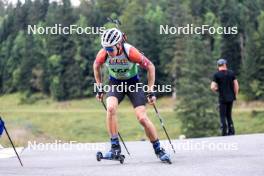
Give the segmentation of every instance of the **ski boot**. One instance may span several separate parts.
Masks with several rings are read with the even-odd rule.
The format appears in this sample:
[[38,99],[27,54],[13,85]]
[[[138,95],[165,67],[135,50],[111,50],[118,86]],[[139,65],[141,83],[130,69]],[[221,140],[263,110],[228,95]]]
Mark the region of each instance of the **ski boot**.
[[169,154],[168,155],[162,147],[160,147],[160,143],[159,140],[157,140],[151,143],[153,143],[153,146],[155,153],[159,159],[163,162],[167,163],[172,164]]
[[121,154],[121,148],[119,144],[118,138],[114,139],[111,139],[111,148],[109,152],[108,152],[104,155],[99,151],[96,156],[97,160],[97,161],[101,161],[101,159],[110,160],[114,160],[119,161],[122,165],[124,162],[125,156]]

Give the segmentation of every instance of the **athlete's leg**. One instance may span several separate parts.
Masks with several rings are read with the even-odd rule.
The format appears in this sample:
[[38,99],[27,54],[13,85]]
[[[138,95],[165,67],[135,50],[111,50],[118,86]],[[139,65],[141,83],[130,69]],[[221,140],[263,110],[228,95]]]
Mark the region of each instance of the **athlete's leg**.
[[146,135],[147,135],[151,142],[152,142],[158,139],[157,132],[155,127],[148,117],[146,111],[146,109],[144,105],[140,105],[142,106],[139,106],[134,109],[135,111],[136,116],[141,125],[144,127]]
[[124,93],[116,91],[116,89],[112,87],[110,92],[108,92],[106,101],[107,105],[107,110],[106,123],[108,131],[110,137],[111,145],[111,150],[105,154],[106,157],[111,158],[114,156],[112,155],[117,155],[121,153],[121,148],[119,143],[118,134],[117,112],[118,105],[122,100],[124,97]]
[[153,146],[155,153],[159,158],[162,161],[166,161],[170,158],[168,154],[166,154],[165,150],[160,146],[160,142],[158,138],[157,132],[155,127],[147,115],[146,110],[145,103],[146,105],[146,97],[142,89],[138,90],[140,91],[134,92],[128,92],[127,94],[130,99],[130,100],[133,105],[135,112],[137,118],[141,125],[144,127],[145,131],[145,132]]
[[106,100],[107,106],[106,104],[107,108],[106,124],[108,131],[110,137],[111,147],[110,151],[105,153],[104,156],[105,157],[111,159],[116,155],[119,155],[121,152],[121,148],[119,143],[118,134],[117,120],[116,113],[118,105],[118,100],[116,97],[112,96],[108,96]]
[[146,97],[144,92],[142,89],[138,89],[130,92],[127,92],[127,94],[130,100],[133,105],[135,112],[137,118],[140,123],[144,128],[145,132],[147,136],[150,140],[152,142],[158,139],[157,134],[155,127],[148,117],[146,111],[145,104],[146,106]]
[[118,105],[118,100],[116,97],[112,96],[111,96],[106,99],[107,105],[107,112],[106,123],[109,135],[110,135],[111,147],[110,151],[105,154],[105,157],[109,158],[113,158],[114,155],[117,155],[121,153],[121,148],[119,143],[118,134],[117,118],[116,114]]
[[155,154],[158,156],[161,161],[165,161],[170,160],[170,156],[167,154],[166,154],[165,150],[161,147],[160,142],[158,138],[157,132],[155,127],[148,117],[146,111],[146,109],[144,105],[140,105],[142,106],[138,106],[135,108],[135,112],[138,120],[144,128],[145,130],[145,132],[151,142],[152,143]]
[[125,95],[123,92],[121,92],[117,91],[116,85],[118,85],[110,81],[109,83],[110,89],[110,90],[107,94],[106,104],[107,108],[107,112],[106,121],[108,132],[111,138],[117,138],[118,136],[118,132],[117,115],[117,111],[118,105],[123,99]]
[[118,133],[117,114],[116,116],[118,105],[118,99],[116,97],[112,96],[111,96],[106,99],[107,107],[107,114],[106,121],[108,132],[111,138],[114,136],[116,136]]

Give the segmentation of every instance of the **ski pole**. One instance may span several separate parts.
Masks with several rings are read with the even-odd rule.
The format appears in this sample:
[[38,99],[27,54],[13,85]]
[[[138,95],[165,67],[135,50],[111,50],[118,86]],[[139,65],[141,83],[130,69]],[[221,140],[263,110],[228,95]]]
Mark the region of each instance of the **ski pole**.
[[[23,168],[23,164],[16,150],[14,145],[8,132],[6,127],[5,126],[4,124],[3,126],[5,131],[11,144],[13,148],[20,163]],[[0,116],[0,121],[2,121],[2,119]]]
[[118,27],[122,24],[121,23],[119,19],[112,19],[111,17],[107,17],[107,20],[111,23],[115,24],[118,29],[120,28]]
[[[130,157],[130,154],[128,150],[122,137],[120,133],[118,131],[118,135],[121,140],[121,141],[127,152]],[[107,111],[107,109],[105,104],[102,98],[101,102],[105,110]]]
[[160,122],[167,137],[167,139],[168,139],[171,146],[175,154],[175,150],[173,144],[172,144],[169,136],[165,127],[162,119],[159,112],[156,107],[154,103],[153,106],[155,110],[156,114],[159,119]]
[[[111,17],[107,17],[107,20],[111,23],[115,24],[116,28],[121,29],[118,27],[122,25],[119,19],[112,19]],[[122,33],[124,42],[128,41],[127,40],[127,36],[124,32],[123,35]]]

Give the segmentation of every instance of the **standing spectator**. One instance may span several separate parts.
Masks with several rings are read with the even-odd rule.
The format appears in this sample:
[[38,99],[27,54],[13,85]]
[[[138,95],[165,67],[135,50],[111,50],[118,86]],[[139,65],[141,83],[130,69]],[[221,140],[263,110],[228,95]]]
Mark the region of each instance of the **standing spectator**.
[[233,72],[233,71],[227,69],[227,61],[224,59],[220,59],[217,61],[218,71],[214,74],[213,79],[211,83],[211,90],[219,93],[219,111],[221,123],[222,136],[230,135],[234,135],[235,134],[235,130],[232,118],[232,111],[233,101],[235,101],[238,94],[239,88],[238,82]]

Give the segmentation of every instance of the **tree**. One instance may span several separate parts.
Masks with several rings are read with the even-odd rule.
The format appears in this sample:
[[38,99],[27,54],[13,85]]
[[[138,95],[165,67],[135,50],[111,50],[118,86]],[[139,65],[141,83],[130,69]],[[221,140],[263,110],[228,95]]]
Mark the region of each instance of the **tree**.
[[[121,21],[126,22],[122,26],[123,31],[127,34],[128,38],[128,42],[138,48],[147,57],[153,62],[156,68],[156,74],[160,76],[156,80],[156,84],[166,84],[166,77],[164,73],[164,68],[161,64],[160,54],[161,50],[161,42],[162,37],[159,33],[159,25],[164,21],[165,17],[162,7],[155,1],[150,2],[144,1],[131,1],[128,5],[121,17]],[[145,83],[146,81],[146,74],[143,74],[143,70],[140,75]],[[138,6],[138,3],[141,3],[141,6]]]
[[196,35],[189,39],[188,40],[188,47],[186,50],[186,57],[185,61],[182,66],[182,77],[180,77],[179,84],[180,84],[178,93],[180,102],[178,107],[177,112],[182,122],[182,129],[184,134],[188,137],[199,137],[216,135],[218,126],[217,119],[217,115],[214,106],[215,102],[215,98],[210,91],[209,87],[211,79],[212,72],[215,64],[211,57],[210,45],[208,41],[203,39],[201,36]]
[[259,99],[264,100],[264,69],[263,64],[264,66],[264,54],[263,50],[264,44],[264,33],[263,35],[264,27],[264,11],[261,11],[261,14],[260,14],[257,19],[258,25],[256,32],[252,30],[252,32],[248,37],[247,45],[246,46],[247,52],[245,60],[244,59],[242,70],[243,70],[242,75],[243,80],[246,82],[242,83],[245,95],[246,95],[248,99]]
[[[81,91],[79,91],[83,85],[81,85],[82,79],[81,74],[81,70],[79,66],[74,59],[76,51],[76,47],[75,45],[73,36],[65,34],[59,35],[48,35],[47,39],[48,53],[48,58],[54,58],[54,55],[59,56],[59,65],[60,69],[57,70],[61,71],[53,74],[52,67],[48,67],[49,71],[51,86],[51,92],[57,92],[52,94],[56,100],[63,100],[71,98],[76,98],[81,96]],[[73,24],[76,18],[73,14],[73,10],[69,0],[63,0],[61,5],[59,5],[55,2],[51,5],[49,7],[46,19],[46,25],[61,24],[62,27],[68,27]]]
[[[82,35],[76,35],[74,41],[75,39],[75,45],[77,46],[77,50],[74,57],[76,63],[77,63],[80,70],[80,76],[82,81],[81,84],[81,94],[85,96],[89,96],[93,95],[93,85],[94,79],[93,74],[93,70],[92,66],[95,58],[94,58],[99,49],[100,45],[95,42],[100,36],[98,35],[88,35],[84,34]],[[81,15],[80,15],[79,19],[76,24],[79,26],[85,28],[83,27],[92,26],[89,24],[90,20],[87,20],[85,16]]]
[[[240,27],[238,30],[239,34],[223,34],[221,44],[222,42],[221,48],[222,54],[221,52],[221,57],[225,58],[228,62],[229,67],[237,74],[239,74],[240,67],[241,63],[241,57],[240,34]],[[220,17],[221,25],[225,27],[239,26],[240,22],[239,15],[240,3],[236,0],[224,0],[220,10]]]
[[[169,34],[167,35],[163,35],[161,38],[161,45],[160,59],[162,71],[164,76],[163,77],[167,84],[171,84],[171,82],[173,87],[174,85],[174,90],[173,95],[175,99],[176,97],[176,93],[179,86],[179,78],[182,76],[181,71],[181,66],[184,61],[186,56],[184,55],[186,54],[185,50],[187,46],[186,40],[186,36],[184,35],[179,35]],[[174,1],[169,1],[167,4],[167,8],[165,12],[165,17],[166,21],[162,25],[166,24],[171,27],[176,26],[183,26],[190,22],[190,15],[188,15],[187,5],[185,4],[181,4],[181,0],[172,0]]]
[[[48,10],[49,4],[49,0],[34,0],[30,6],[29,7],[28,13],[29,15],[27,17],[28,24],[35,25],[39,23],[40,21],[44,21]],[[28,1],[25,2],[28,3]]]

